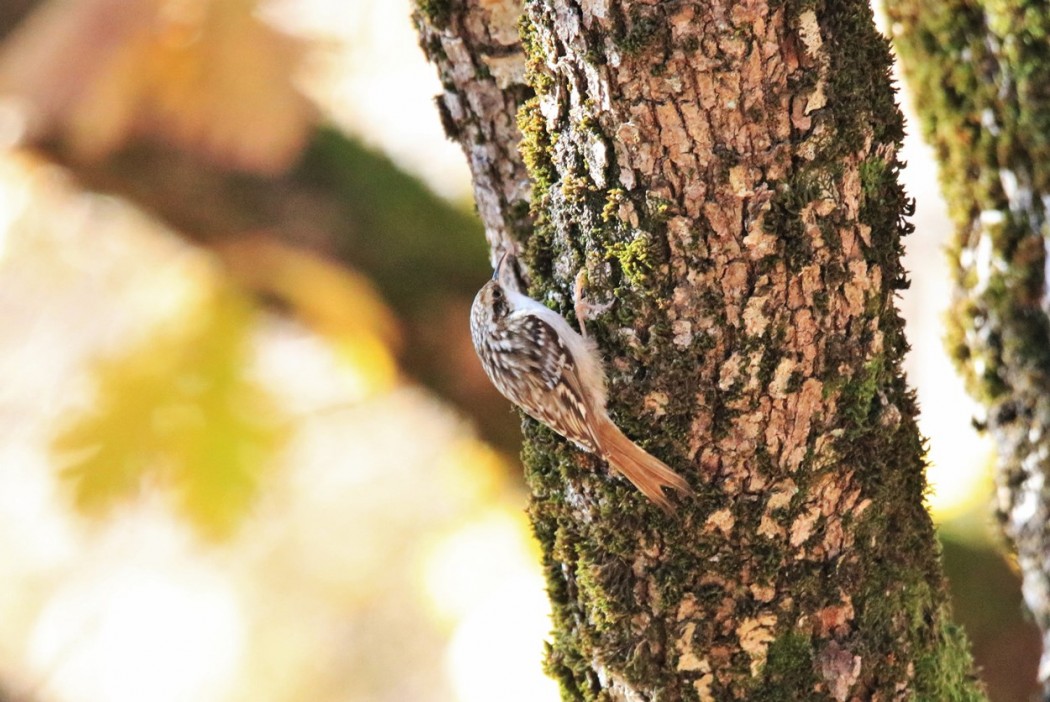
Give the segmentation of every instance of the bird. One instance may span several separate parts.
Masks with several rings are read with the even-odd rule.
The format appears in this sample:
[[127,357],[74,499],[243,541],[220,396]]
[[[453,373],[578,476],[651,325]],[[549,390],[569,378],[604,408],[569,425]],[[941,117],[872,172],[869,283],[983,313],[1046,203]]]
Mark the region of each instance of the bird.
[[492,278],[481,287],[472,304],[470,320],[472,342],[486,374],[498,391],[523,411],[589,453],[599,456],[665,512],[673,513],[673,506],[664,490],[671,489],[687,495],[694,494],[686,480],[664,463],[634,443],[612,422],[607,410],[606,378],[600,355],[593,341],[587,337],[583,317],[581,277],[577,278],[576,307],[582,333],[575,331],[563,316],[522,292],[516,276],[516,258],[508,251],[497,263]]

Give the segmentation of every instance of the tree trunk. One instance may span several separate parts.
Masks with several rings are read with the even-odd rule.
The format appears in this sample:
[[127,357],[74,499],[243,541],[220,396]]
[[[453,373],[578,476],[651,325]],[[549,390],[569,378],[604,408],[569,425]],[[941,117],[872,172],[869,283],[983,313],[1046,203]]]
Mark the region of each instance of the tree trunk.
[[973,0],[892,0],[887,3],[906,75],[913,84],[924,132],[938,154],[944,190],[958,231],[950,253],[955,269],[955,294],[950,316],[949,345],[970,390],[988,410],[984,422],[998,447],[997,494],[1002,526],[1018,552],[1025,600],[1043,633],[1044,651],[1040,672],[1045,698],[1050,700],[1050,324],[1048,320],[1047,218],[1050,201],[1050,15],[1045,3]]
[[[915,424],[916,405],[899,369],[906,344],[892,295],[907,283],[899,260],[909,203],[897,181],[901,121],[888,77],[890,58],[865,2],[807,3],[558,0],[526,2],[521,49],[510,36],[516,5],[498,0],[420,1],[417,16],[424,47],[442,75],[449,133],[460,139],[475,171],[475,186],[494,250],[517,247],[528,264],[533,295],[569,316],[576,271],[586,268],[591,302],[612,305],[589,322],[610,373],[610,413],[627,434],[689,478],[698,493],[667,517],[601,464],[531,420],[525,420],[524,466],[533,495],[529,512],[543,550],[555,627],[546,662],[568,699],[595,700],[982,700],[963,636],[950,620],[933,528],[923,505],[923,445]],[[522,154],[532,179],[532,230],[506,222],[521,209],[507,194],[519,163],[487,163],[480,152],[514,157],[510,137],[489,125],[508,124],[516,103]],[[493,69],[524,60],[534,99],[512,80],[523,73]]]

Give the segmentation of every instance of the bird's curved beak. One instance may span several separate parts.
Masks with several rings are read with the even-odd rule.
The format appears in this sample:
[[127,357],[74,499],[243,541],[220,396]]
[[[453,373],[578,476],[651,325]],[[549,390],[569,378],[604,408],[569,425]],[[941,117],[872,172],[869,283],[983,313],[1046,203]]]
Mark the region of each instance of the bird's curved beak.
[[516,292],[520,292],[522,288],[521,274],[516,257],[513,251],[507,250],[500,258],[493,273],[492,280],[499,282],[503,287]]
[[492,276],[492,280],[499,280],[500,273],[503,265],[507,258],[509,252],[505,251],[497,263]]

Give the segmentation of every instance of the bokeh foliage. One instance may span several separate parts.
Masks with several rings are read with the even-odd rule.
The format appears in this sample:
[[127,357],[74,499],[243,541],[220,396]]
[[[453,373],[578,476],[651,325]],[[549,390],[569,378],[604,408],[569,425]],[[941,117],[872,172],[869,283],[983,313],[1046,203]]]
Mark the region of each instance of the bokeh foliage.
[[218,538],[230,534],[253,503],[263,478],[271,469],[288,433],[288,423],[275,401],[251,374],[252,337],[258,312],[251,301],[233,287],[216,288],[204,302],[193,307],[178,324],[166,325],[135,345],[95,363],[96,403],[82,414],[74,415],[54,439],[52,449],[65,464],[63,471],[77,506],[86,514],[105,515],[123,500],[137,496],[145,484],[155,485],[166,491],[179,511],[204,534]]

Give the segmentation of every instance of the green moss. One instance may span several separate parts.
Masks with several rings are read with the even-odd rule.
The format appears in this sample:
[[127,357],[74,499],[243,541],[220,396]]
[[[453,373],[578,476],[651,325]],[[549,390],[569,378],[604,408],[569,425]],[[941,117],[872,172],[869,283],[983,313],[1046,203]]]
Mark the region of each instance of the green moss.
[[417,11],[429,24],[438,29],[446,29],[449,25],[453,8],[453,0],[416,0],[416,5]]
[[535,25],[529,18],[529,14],[526,12],[521,15],[519,22],[519,34],[526,59],[526,69],[525,78],[527,83],[540,95],[547,93],[554,84],[554,80],[546,67],[546,56]]
[[606,200],[601,213],[601,217],[602,221],[607,223],[616,219],[618,216],[619,207],[626,199],[625,191],[621,188],[614,188],[607,191]]
[[433,63],[437,63],[445,61],[447,57],[444,47],[439,37],[432,34],[422,47],[428,60]]
[[813,299],[814,308],[818,311],[825,314],[828,312],[829,294],[825,289],[814,292]]
[[590,193],[597,191],[594,185],[586,176],[575,174],[571,174],[564,177],[561,184],[561,192],[566,200],[571,203],[578,203],[583,202]]
[[[986,699],[982,688],[974,673],[967,638],[960,628],[953,624],[940,575],[914,570],[915,564],[907,564],[899,554],[894,554],[894,562],[884,563],[884,570],[872,573],[863,595],[855,599],[858,626],[863,630],[882,631],[892,628],[904,628],[914,648],[910,689],[915,699],[925,702],[978,702]],[[895,658],[885,660],[883,674],[898,675],[903,662]],[[873,641],[884,650],[893,651],[893,640]],[[900,544],[899,551],[908,548],[908,544]],[[902,588],[903,580],[914,584]]]
[[903,119],[897,107],[891,85],[892,57],[888,41],[880,34],[871,30],[874,22],[870,5],[852,2],[849,7],[837,12],[824,12],[818,15],[830,60],[826,86],[830,118],[834,126],[835,139],[826,141],[821,160],[837,160],[861,151],[866,140],[870,139],[875,143],[899,144],[904,137]]
[[673,215],[676,208],[675,203],[669,200],[651,194],[647,194],[645,211],[648,218],[648,224],[654,228],[658,225],[665,224]]
[[668,29],[658,16],[644,14],[636,7],[632,13],[630,20],[623,29],[614,35],[614,40],[617,46],[627,55],[637,55],[641,53],[648,47],[663,39],[668,33]]
[[[855,583],[854,603],[857,630],[868,632],[864,649],[852,650],[864,660],[879,659],[879,675],[885,679],[911,679],[910,687],[917,700],[981,700],[983,693],[971,674],[972,664],[965,640],[958,635],[950,621],[945,588],[937,558],[929,558],[929,551],[936,551],[932,524],[922,505],[913,500],[902,500],[900,496],[923,494],[926,488],[922,440],[912,423],[879,423],[880,398],[895,403],[903,416],[913,416],[916,409],[896,359],[877,358],[865,364],[862,371],[842,387],[838,411],[843,431],[835,447],[844,464],[863,468],[856,475],[863,494],[881,509],[867,511],[856,521],[851,517],[857,543],[877,544],[890,529],[899,536],[892,543],[865,551],[854,567],[838,574],[844,583]],[[907,532],[894,527],[904,522],[913,525]]]
[[638,288],[644,288],[653,266],[651,255],[652,242],[648,234],[642,232],[630,241],[613,243],[607,248],[605,256],[606,260],[617,260],[625,278],[629,284]]
[[593,112],[597,109],[594,105],[592,101],[588,100],[583,104],[584,113],[576,125],[580,131],[589,133],[594,136],[600,137],[604,136],[599,124],[597,116]]
[[781,702],[788,699],[802,699],[804,692],[814,690],[818,680],[815,670],[813,644],[809,636],[795,630],[788,630],[771,643],[767,652],[767,660],[757,684],[750,692],[748,698],[749,702]]
[[595,549],[581,549],[577,563],[575,572],[580,601],[587,611],[598,632],[608,631],[618,624],[630,606],[633,596],[631,590],[632,581],[629,564],[615,557],[606,559],[600,564]]
[[783,357],[783,341],[786,335],[786,329],[779,327],[767,333],[762,343],[762,356],[759,364],[758,381],[762,387],[768,387],[772,381],[777,367]]
[[593,41],[588,47],[584,55],[584,59],[589,63],[595,66],[605,65],[607,62],[606,56],[599,46]]
[[876,396],[880,387],[884,386],[885,357],[877,356],[864,365],[859,375],[845,383],[839,398],[839,414],[845,421],[850,432],[860,431],[866,428],[877,410]]
[[579,654],[572,643],[560,641],[561,637],[556,628],[554,644],[545,644],[546,654],[544,661],[544,672],[560,684],[563,700],[579,700],[583,702],[598,702],[602,700],[600,683],[596,675],[590,668],[587,661]]
[[888,169],[885,160],[878,156],[873,155],[862,161],[859,167],[859,173],[864,196],[869,199],[879,197],[885,186]]
[[510,229],[517,241],[522,242],[526,241],[533,230],[534,221],[531,212],[531,206],[528,200],[522,199],[514,201],[508,205],[505,218]]
[[907,196],[899,180],[901,164],[896,160],[888,163],[878,158],[870,158],[860,163],[860,174],[864,197],[859,218],[871,227],[873,232],[896,230],[896,236],[872,236],[870,245],[863,244],[868,261],[879,266],[883,274],[883,286],[896,290],[906,289],[909,283],[901,261],[903,250],[901,239],[915,231],[910,221],[915,211],[915,201]]
[[552,143],[545,121],[539,109],[539,99],[534,97],[522,104],[517,115],[517,125],[522,136],[519,147],[522,158],[532,180],[534,203],[539,204],[546,192],[557,179],[558,175],[550,154]]
[[[925,702],[983,702],[987,699],[980,683],[973,672],[973,663],[969,652],[970,644],[962,629],[948,621],[942,629],[934,650],[928,652],[918,658],[915,664],[915,681],[916,699]],[[941,618],[947,620],[949,615],[945,611]]]
[[822,196],[822,188],[808,169],[798,169],[789,180],[778,185],[769,209],[764,219],[764,230],[777,236],[783,251],[782,258],[790,271],[798,271],[813,260],[813,248],[805,229],[801,214],[805,207]]

